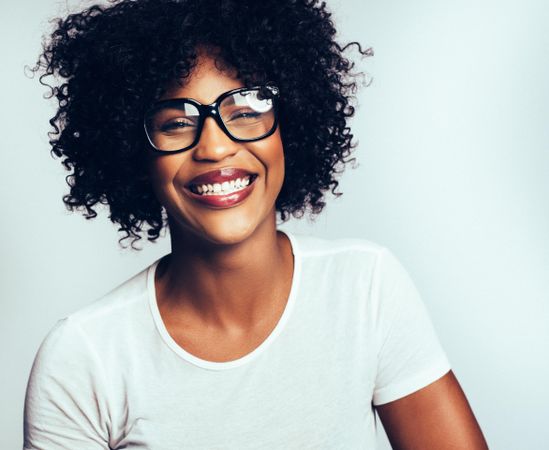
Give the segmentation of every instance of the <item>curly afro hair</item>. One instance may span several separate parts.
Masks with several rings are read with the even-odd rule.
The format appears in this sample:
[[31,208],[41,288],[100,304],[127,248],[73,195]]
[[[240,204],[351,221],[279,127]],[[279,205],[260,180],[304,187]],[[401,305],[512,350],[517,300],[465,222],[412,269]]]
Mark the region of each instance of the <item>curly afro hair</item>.
[[[80,12],[55,21],[55,30],[43,43],[43,51],[32,71],[41,73],[40,82],[50,88],[48,98],[57,97],[58,110],[50,122],[54,130],[49,133],[52,152],[71,173],[66,178],[71,192],[62,198],[69,211],[83,210],[86,218],[96,217],[95,204],[107,204],[110,210],[109,218],[125,235],[121,240],[133,237],[132,246],[147,225],[148,241],[155,241],[167,223],[165,212],[152,190],[146,165],[149,147],[143,128],[143,116],[148,107],[159,98],[168,82],[187,77],[196,63],[198,47],[204,46],[218,49],[221,60],[237,70],[239,78],[246,87],[271,82],[280,88],[280,124],[285,156],[286,177],[275,207],[283,222],[291,216],[300,217],[308,210],[313,216],[325,207],[324,194],[328,189],[338,197],[336,176],[353,157],[349,157],[355,144],[346,120],[355,113],[351,103],[357,88],[354,64],[343,55],[350,46],[355,46],[362,56],[371,56],[372,48],[364,49],[356,41],[341,47],[335,40],[336,29],[324,2],[308,0],[110,0],[108,5],[94,5]],[[52,75],[63,80],[53,86],[43,80]]]

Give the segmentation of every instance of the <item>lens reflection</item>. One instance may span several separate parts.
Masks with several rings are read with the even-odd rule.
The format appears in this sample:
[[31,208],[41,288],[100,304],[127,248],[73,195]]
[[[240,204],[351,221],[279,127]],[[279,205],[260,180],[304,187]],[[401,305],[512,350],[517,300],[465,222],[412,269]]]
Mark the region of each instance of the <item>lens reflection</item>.
[[223,121],[229,132],[237,139],[252,139],[260,137],[268,133],[274,125],[274,117],[272,99],[263,99],[259,98],[259,92],[255,90],[236,93],[224,99],[220,105],[220,114]]

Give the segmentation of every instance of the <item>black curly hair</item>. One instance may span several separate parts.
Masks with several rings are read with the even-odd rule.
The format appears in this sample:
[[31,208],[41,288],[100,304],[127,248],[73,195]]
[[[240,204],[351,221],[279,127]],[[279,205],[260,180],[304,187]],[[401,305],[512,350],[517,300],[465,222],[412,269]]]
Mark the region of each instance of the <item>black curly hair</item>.
[[[354,65],[343,53],[354,45],[362,56],[370,56],[373,52],[354,41],[343,47],[335,41],[336,31],[325,2],[313,0],[110,0],[108,5],[94,5],[81,12],[54,21],[55,31],[44,40],[42,53],[32,71],[41,73],[40,82],[50,88],[47,98],[56,97],[59,107],[50,123],[54,129],[49,135],[53,153],[71,173],[66,178],[71,191],[62,198],[68,210],[82,209],[86,218],[96,217],[95,204],[107,204],[110,209],[109,218],[126,234],[119,242],[133,236],[132,247],[147,224],[148,241],[156,241],[167,222],[163,209],[152,190],[146,166],[149,144],[143,132],[143,114],[150,105],[159,98],[168,82],[188,77],[196,63],[197,48],[204,46],[218,49],[221,60],[237,70],[239,78],[246,87],[273,81],[281,91],[280,114],[281,136],[285,152],[286,177],[275,207],[283,222],[291,216],[300,217],[307,211],[316,215],[325,207],[324,194],[328,189],[338,197],[336,175],[342,171],[356,145],[346,120],[355,113],[351,103],[357,88],[356,74],[352,73]],[[54,87],[43,80],[53,75],[64,79]]]

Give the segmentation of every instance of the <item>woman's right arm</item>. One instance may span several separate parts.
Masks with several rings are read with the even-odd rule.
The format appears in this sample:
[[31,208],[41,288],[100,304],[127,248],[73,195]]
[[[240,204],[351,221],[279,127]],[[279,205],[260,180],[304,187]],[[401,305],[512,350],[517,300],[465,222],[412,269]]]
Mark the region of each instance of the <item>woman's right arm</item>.
[[108,425],[109,421],[106,402],[101,394],[104,390],[104,374],[98,358],[77,324],[72,324],[70,319],[61,319],[48,334],[39,348],[32,367],[26,391],[24,418],[24,450],[65,450],[69,449],[88,450],[108,450]]

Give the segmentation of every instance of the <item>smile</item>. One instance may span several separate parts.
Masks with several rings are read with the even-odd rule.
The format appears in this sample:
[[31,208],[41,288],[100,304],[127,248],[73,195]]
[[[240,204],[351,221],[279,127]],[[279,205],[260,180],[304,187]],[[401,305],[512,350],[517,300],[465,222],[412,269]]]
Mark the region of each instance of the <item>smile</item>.
[[240,203],[251,194],[254,188],[254,183],[258,175],[242,169],[230,168],[225,168],[206,173],[194,178],[191,182],[186,185],[190,197],[205,205],[216,208],[225,208],[235,206]]
[[226,195],[243,190],[255,180],[256,175],[252,175],[234,179],[220,183],[206,184],[190,184],[189,189],[195,194],[208,196],[215,195]]

